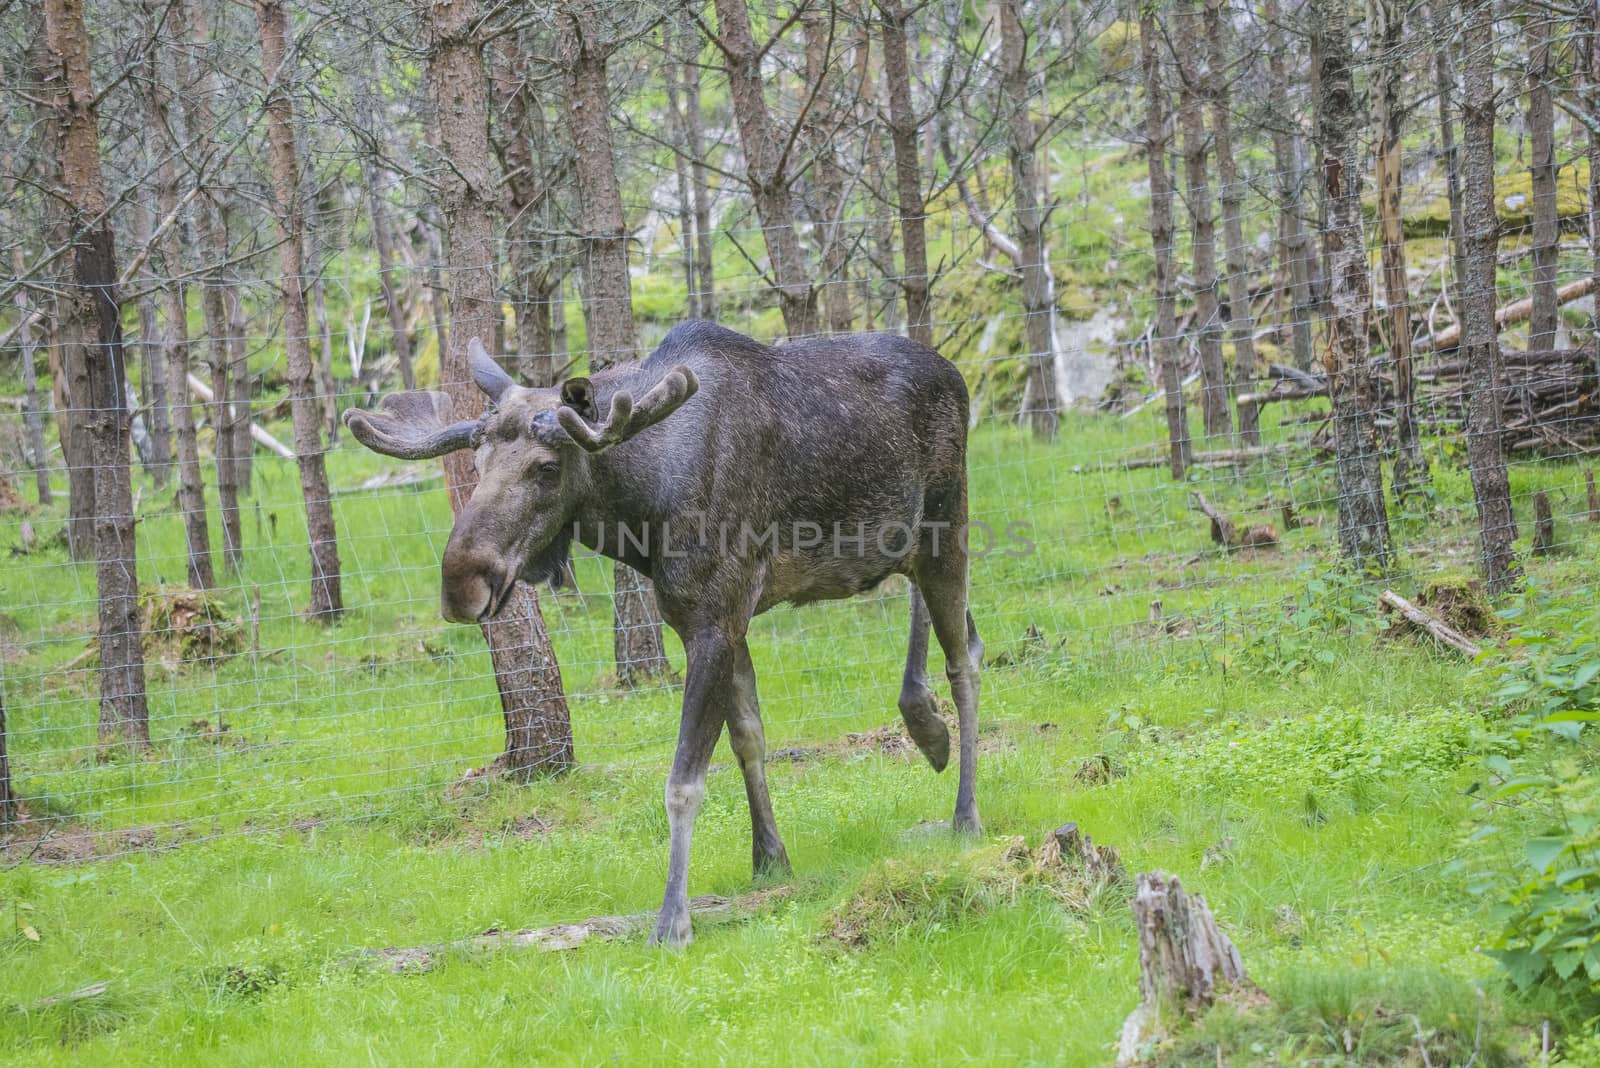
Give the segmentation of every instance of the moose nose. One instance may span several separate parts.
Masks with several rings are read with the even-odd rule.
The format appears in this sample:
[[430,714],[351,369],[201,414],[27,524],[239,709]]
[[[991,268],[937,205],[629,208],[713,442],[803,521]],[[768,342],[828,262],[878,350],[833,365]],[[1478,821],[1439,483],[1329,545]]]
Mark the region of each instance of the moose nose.
[[493,567],[453,536],[446,548],[441,565],[441,613],[447,621],[458,623],[481,622],[493,609],[498,590]]

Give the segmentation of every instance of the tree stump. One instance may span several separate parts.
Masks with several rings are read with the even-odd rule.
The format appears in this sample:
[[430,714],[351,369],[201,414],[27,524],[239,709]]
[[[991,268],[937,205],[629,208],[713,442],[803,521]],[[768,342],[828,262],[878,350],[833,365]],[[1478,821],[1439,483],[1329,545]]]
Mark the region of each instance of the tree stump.
[[1139,874],[1132,906],[1138,931],[1141,974],[1141,1003],[1124,1023],[1118,1050],[1118,1064],[1132,1064],[1144,1059],[1152,1047],[1185,1020],[1196,1018],[1213,1005],[1219,995],[1231,989],[1252,989],[1237,950],[1218,926],[1203,897],[1186,893],[1176,877],[1160,871]]
[[1535,555],[1542,556],[1548,555],[1555,549],[1555,523],[1548,495],[1543,491],[1537,491],[1533,499],[1535,520],[1532,550]]
[[[1054,830],[1041,845],[1038,856],[1038,865],[1045,868],[1059,863],[1065,866],[1081,868],[1091,883],[1106,885],[1125,879],[1125,871],[1118,851],[1112,846],[1096,846],[1089,835],[1082,833],[1075,822],[1070,822]],[[1109,778],[1110,765],[1107,759],[1106,771]]]

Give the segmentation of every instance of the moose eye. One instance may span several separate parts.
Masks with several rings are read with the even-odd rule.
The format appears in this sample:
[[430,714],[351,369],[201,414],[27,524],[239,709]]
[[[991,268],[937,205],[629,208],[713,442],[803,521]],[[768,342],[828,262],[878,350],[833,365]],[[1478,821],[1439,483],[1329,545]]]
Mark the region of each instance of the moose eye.
[[558,473],[560,469],[560,465],[558,461],[554,460],[550,460],[541,463],[538,468],[539,472],[546,475],[552,475]]

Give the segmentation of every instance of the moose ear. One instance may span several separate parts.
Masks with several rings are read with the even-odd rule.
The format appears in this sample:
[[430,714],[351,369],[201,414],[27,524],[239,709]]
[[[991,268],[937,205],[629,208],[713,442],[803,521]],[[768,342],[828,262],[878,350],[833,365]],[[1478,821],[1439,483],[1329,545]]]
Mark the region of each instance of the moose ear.
[[585,419],[592,421],[598,418],[598,411],[593,384],[588,378],[576,377],[563,382],[561,388],[561,398],[562,404],[581,414]]

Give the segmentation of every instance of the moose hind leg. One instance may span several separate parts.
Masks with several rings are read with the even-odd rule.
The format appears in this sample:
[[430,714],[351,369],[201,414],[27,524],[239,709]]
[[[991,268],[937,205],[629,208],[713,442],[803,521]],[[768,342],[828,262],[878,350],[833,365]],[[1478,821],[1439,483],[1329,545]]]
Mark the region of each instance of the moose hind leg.
[[747,644],[741,640],[735,647],[731,682],[732,700],[727,716],[730,744],[740,765],[745,784],[752,822],[752,850],[754,874],[787,873],[792,870],[773,815],[765,774],[764,762],[766,747],[754,670]]
[[959,736],[959,778],[953,825],[958,832],[981,833],[975,793],[978,724],[979,674],[982,642],[976,642],[976,628],[968,623],[965,563],[963,559],[957,568],[940,561],[942,574],[922,584],[931,624],[946,658],[946,672],[958,714]]
[[675,757],[666,783],[665,802],[669,827],[669,867],[663,903],[650,943],[680,947],[692,940],[687,890],[688,865],[693,828],[705,791],[706,773],[729,706],[734,646],[719,633],[697,635],[688,642],[688,664],[679,737]]
[[928,608],[919,587],[911,585],[911,617],[906,666],[898,706],[908,734],[936,772],[943,770],[948,763],[950,747],[949,731],[937,710],[934,696],[927,683],[926,668],[928,650],[929,618]]

